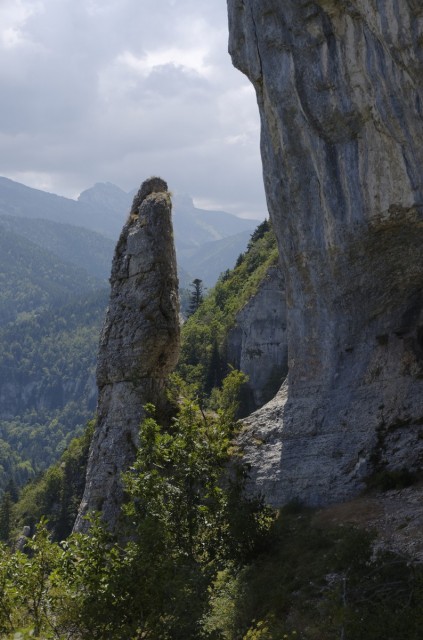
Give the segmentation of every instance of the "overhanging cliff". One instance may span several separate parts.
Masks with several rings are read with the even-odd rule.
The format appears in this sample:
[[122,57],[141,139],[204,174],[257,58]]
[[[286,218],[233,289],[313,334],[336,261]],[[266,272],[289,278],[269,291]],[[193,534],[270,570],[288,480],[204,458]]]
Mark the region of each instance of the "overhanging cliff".
[[379,467],[420,469],[423,457],[423,134],[423,6],[415,0],[350,0],[342,3],[334,0],[228,0],[230,51],[234,64],[250,78],[256,90],[262,125],[261,148],[268,205],[278,243],[286,285],[289,359],[289,376],[277,398],[249,419],[242,441],[252,469],[252,483],[275,505],[296,498],[315,505],[344,499],[360,491],[366,477]]

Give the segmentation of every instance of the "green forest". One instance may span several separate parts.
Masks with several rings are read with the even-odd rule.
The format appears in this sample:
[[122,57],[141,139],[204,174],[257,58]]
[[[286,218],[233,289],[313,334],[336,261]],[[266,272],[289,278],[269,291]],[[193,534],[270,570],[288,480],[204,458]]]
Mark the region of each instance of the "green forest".
[[88,420],[93,416],[96,401],[95,364],[99,333],[108,297],[106,278],[109,268],[112,241],[86,230],[41,220],[24,221],[10,216],[0,216],[0,492],[10,484],[20,487],[58,459],[72,438],[82,433]]
[[0,420],[0,490],[11,480],[20,486],[57,460],[72,438],[82,433],[87,422],[94,414],[96,401],[95,362],[99,333],[109,292],[103,289],[97,292],[82,294],[66,304],[53,306],[33,312],[22,312],[16,321],[0,328],[0,386],[2,401]]

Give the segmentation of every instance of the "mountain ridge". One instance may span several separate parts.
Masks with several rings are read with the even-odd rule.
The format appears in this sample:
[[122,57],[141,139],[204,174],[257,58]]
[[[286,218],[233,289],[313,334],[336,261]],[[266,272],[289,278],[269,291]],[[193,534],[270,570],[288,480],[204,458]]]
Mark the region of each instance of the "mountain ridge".
[[[69,226],[87,230],[91,235],[84,239],[84,243],[91,241],[103,255],[101,261],[105,267],[110,264],[114,246],[131,205],[133,195],[133,191],[127,192],[110,182],[96,184],[84,191],[74,200],[29,187],[4,177],[0,177],[0,217],[8,216],[7,225],[12,226],[10,218],[34,221],[20,227],[14,224],[14,230],[22,235],[28,236],[30,226],[41,225],[51,234],[53,224],[68,225],[61,229],[64,235],[72,236]],[[227,212],[204,210],[196,207],[191,196],[177,193],[172,197],[174,233],[180,279],[184,287],[196,277],[204,277],[208,286],[213,285],[220,273],[216,269],[216,261],[212,259],[213,278],[205,276],[205,267],[200,265],[204,258],[200,250],[205,244],[217,243],[243,233],[245,241],[234,238],[232,251],[229,249],[231,242],[216,245],[212,250],[216,255],[222,271],[232,267],[239,253],[244,250],[248,241],[247,232],[253,232],[259,221],[240,218]],[[46,238],[38,230],[31,239],[44,246]],[[93,236],[94,233],[101,235],[105,240]],[[219,254],[220,245],[224,254]],[[106,268],[106,277],[110,276]],[[198,252],[197,260],[193,257]],[[197,265],[201,274],[197,273]],[[100,251],[100,244],[104,245]]]

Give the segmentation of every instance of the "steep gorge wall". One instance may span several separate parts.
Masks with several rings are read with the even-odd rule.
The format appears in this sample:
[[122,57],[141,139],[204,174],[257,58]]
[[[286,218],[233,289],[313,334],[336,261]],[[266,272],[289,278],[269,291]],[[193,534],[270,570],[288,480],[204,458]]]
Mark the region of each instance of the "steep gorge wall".
[[280,266],[270,266],[256,293],[236,315],[234,326],[229,332],[227,338],[227,360],[231,365],[240,370],[248,376],[244,402],[249,408],[250,412],[262,406],[274,396],[287,372],[287,349],[285,289]]
[[262,125],[261,148],[266,192],[271,219],[277,236],[286,285],[289,357],[289,376],[276,399],[250,418],[242,439],[248,461],[252,464],[252,483],[275,505],[297,497],[313,505],[344,499],[358,492],[369,474],[379,467],[421,469],[423,454],[423,113],[423,5],[416,0],[315,0],[228,0],[230,51],[234,64],[250,78],[256,90]]
[[171,216],[171,202],[166,183],[159,178],[152,178],[143,183],[134,200],[129,218],[123,229],[116,248],[112,266],[110,302],[100,340],[97,370],[97,382],[99,393],[97,409],[97,424],[90,450],[84,494],[74,529],[80,531],[88,527],[83,517],[91,511],[99,511],[111,528],[116,527],[123,496],[121,473],[129,468],[135,457],[140,423],[144,415],[144,404],[153,403],[160,409],[163,404],[163,392],[165,379],[175,366],[179,355],[179,314],[178,285]]

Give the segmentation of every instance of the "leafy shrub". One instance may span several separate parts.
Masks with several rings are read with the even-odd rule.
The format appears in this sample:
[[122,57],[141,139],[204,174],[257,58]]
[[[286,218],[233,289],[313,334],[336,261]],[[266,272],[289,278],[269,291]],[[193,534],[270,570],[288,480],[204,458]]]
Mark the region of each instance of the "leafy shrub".
[[[215,413],[204,412],[191,396],[179,398],[179,411],[172,424],[164,429],[156,420],[152,406],[140,429],[140,446],[134,466],[125,475],[127,498],[122,515],[120,539],[116,539],[95,516],[88,534],[73,534],[61,545],[50,541],[47,524],[42,522],[27,545],[27,555],[5,549],[0,561],[0,576],[6,576],[3,601],[5,630],[16,630],[19,626],[32,628],[35,636],[89,638],[120,640],[131,638],[195,639],[201,636],[201,622],[208,605],[209,587],[215,575],[231,562],[241,565],[251,556],[268,528],[271,518],[260,502],[244,499],[242,491],[244,474],[229,466],[231,436],[236,428],[237,395],[244,376],[232,370],[220,390]],[[51,474],[54,495],[61,486],[62,479],[57,468]]]

